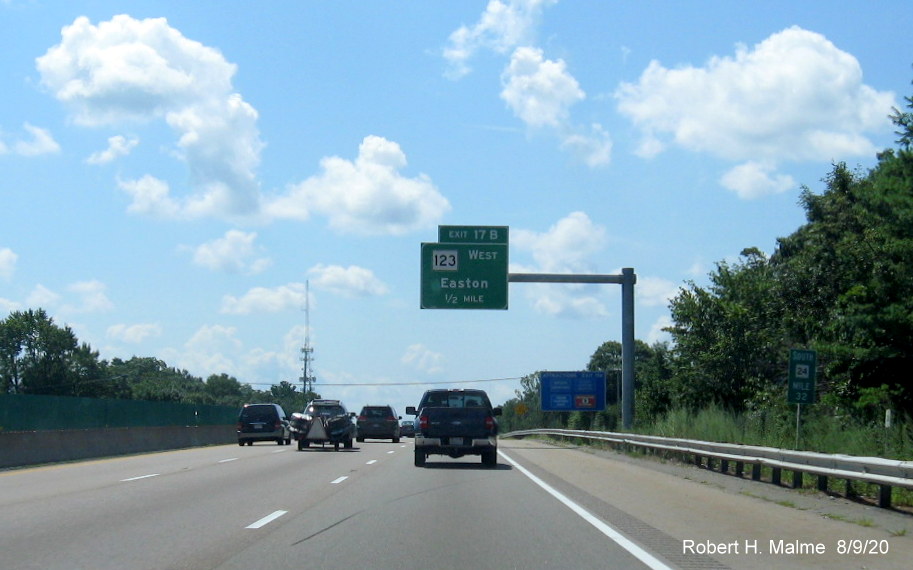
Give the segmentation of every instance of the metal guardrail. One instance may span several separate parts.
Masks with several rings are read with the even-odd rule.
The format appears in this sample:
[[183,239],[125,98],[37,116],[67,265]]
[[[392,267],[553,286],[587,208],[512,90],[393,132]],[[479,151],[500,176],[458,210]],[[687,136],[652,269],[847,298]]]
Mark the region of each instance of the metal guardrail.
[[[533,436],[555,436],[567,438],[578,438],[601,441],[616,447],[635,447],[678,454],[684,457],[690,456],[694,465],[714,469],[714,460],[718,460],[720,472],[741,477],[745,475],[745,465],[751,465],[751,476],[754,481],[761,481],[761,467],[768,467],[772,470],[771,483],[780,486],[783,470],[792,472],[792,488],[802,487],[804,473],[817,476],[817,490],[827,492],[829,478],[844,480],[846,484],[846,495],[853,495],[852,481],[860,481],[878,485],[880,489],[878,503],[880,507],[891,508],[892,487],[913,489],[913,462],[879,458],[789,450],[774,448],[624,433],[558,429],[534,429],[514,431],[499,436],[503,438]],[[730,473],[730,465],[734,465],[734,472]]]

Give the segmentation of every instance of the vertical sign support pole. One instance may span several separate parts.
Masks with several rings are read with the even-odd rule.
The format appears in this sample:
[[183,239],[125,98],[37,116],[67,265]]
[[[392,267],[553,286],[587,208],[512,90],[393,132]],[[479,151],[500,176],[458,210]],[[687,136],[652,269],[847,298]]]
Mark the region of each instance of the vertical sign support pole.
[[635,390],[635,369],[634,365],[635,351],[634,308],[634,285],[636,281],[636,275],[633,268],[623,268],[620,275],[545,274],[531,274],[509,273],[508,282],[541,283],[609,283],[622,285],[622,422],[624,429],[630,430],[633,426]]
[[622,421],[624,429],[629,430],[633,428],[634,406],[634,391],[635,387],[634,376],[635,339],[634,324],[634,286],[636,279],[633,268],[622,268],[622,275],[622,401]]

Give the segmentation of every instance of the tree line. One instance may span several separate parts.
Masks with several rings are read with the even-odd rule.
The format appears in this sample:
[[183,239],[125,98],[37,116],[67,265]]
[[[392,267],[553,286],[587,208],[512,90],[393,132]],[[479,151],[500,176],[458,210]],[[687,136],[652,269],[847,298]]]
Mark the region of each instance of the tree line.
[[290,412],[303,409],[307,401],[320,396],[312,392],[306,394],[289,382],[283,381],[267,390],[258,390],[225,373],[213,374],[204,379],[170,366],[161,359],[135,356],[127,360],[117,358],[107,361],[99,358],[99,353],[85,343],[80,343],[70,326],[59,327],[43,309],[15,311],[0,321],[0,385],[2,393],[124,399],[217,405],[236,407],[252,402],[277,402]]
[[[896,129],[898,147],[878,153],[876,166],[867,171],[852,170],[844,163],[836,163],[823,180],[826,189],[818,195],[804,186],[799,199],[807,221],[789,236],[778,238],[774,252],[768,256],[757,247],[745,247],[736,261],[718,261],[705,286],[688,281],[670,302],[671,342],[649,345],[637,340],[635,355],[636,399],[635,417],[638,424],[650,424],[675,409],[697,410],[713,406],[738,414],[787,413],[787,362],[790,348],[811,349],[818,353],[816,413],[866,422],[884,421],[885,410],[892,410],[896,417],[913,416],[913,161],[913,98],[905,97],[907,113],[896,109],[891,117]],[[588,423],[610,428],[618,424],[616,407],[587,420],[573,414],[545,415],[537,412],[538,384],[536,375],[530,375],[505,410],[507,425]],[[608,403],[616,402],[621,364],[621,343],[607,341],[593,353],[587,369],[607,371]],[[516,413],[518,405],[529,417]]]

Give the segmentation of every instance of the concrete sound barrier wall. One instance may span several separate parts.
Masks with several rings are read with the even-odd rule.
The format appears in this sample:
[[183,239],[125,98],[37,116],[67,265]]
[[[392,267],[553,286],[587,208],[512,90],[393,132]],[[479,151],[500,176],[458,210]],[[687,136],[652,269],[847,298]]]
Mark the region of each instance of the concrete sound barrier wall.
[[53,430],[10,432],[0,432],[0,468],[17,467],[64,461],[85,459],[231,443],[237,443],[236,425],[209,425],[201,426],[136,427],[87,429],[81,430]]

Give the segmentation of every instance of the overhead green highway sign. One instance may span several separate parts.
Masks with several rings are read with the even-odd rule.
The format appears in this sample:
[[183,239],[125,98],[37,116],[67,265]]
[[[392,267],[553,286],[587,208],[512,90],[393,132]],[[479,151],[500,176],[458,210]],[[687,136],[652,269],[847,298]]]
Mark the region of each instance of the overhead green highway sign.
[[504,226],[439,226],[439,243],[421,243],[421,309],[483,309],[506,310],[508,306],[508,228]]

